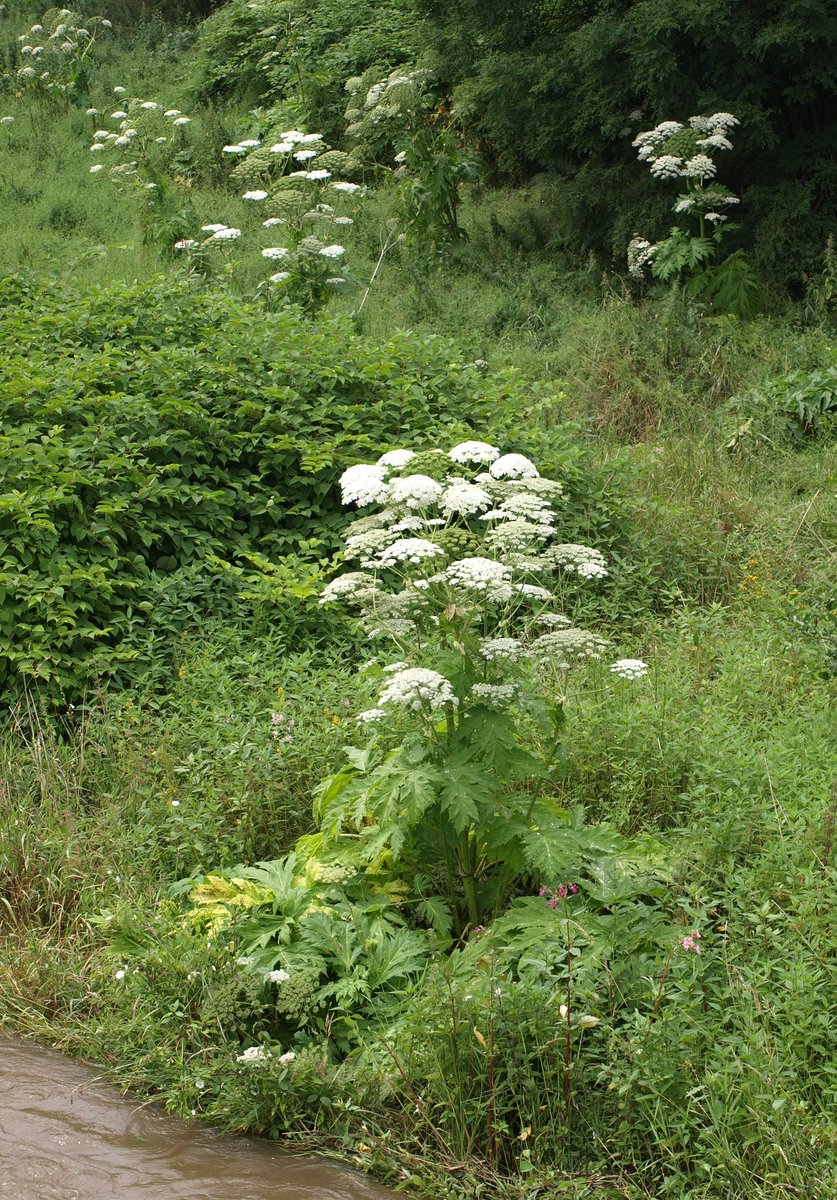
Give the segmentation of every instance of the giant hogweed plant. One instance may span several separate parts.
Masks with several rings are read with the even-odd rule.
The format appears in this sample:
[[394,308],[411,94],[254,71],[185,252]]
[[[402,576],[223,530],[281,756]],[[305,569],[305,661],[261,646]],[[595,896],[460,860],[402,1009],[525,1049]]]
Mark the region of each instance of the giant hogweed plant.
[[684,189],[675,200],[672,212],[692,223],[691,229],[677,225],[671,228],[669,236],[655,244],[637,235],[629,245],[627,255],[630,274],[640,279],[649,263],[652,276],[666,283],[682,281],[688,293],[720,310],[744,318],[752,312],[757,284],[744,249],[721,256],[722,241],[738,226],[729,223],[727,210],[740,203],[740,198],[717,181],[716,153],[732,149],[731,132],[740,122],[730,113],[719,112],[708,116],[691,116],[686,126],[672,119],[638,135],[634,142],[640,160],[648,164],[653,177],[662,182],[677,180]]

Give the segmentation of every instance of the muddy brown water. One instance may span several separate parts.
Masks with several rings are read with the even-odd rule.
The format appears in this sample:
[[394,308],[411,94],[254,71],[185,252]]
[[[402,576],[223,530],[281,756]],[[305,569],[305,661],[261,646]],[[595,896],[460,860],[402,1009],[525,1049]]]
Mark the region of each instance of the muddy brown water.
[[94,1070],[52,1052],[0,1036],[0,1199],[5,1200],[398,1200],[395,1193],[375,1185],[348,1170],[321,1161],[285,1154],[263,1141],[227,1137],[126,1098],[99,1080]]

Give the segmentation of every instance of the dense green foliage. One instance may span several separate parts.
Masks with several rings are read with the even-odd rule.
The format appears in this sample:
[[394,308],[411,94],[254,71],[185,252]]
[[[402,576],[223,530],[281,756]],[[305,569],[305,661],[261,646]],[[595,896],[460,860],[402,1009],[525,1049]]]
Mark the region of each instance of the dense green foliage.
[[[729,184],[743,197],[741,241],[754,246],[758,268],[776,280],[796,280],[818,262],[835,221],[837,122],[837,17],[832,9],[797,0],[695,3],[690,0],[564,0],[554,5],[525,0],[512,4],[475,0],[418,0],[429,21],[428,31],[442,85],[453,90],[454,110],[463,127],[504,174],[524,177],[536,171],[554,172],[561,182],[556,217],[559,233],[575,254],[590,251],[618,261],[635,230],[662,233],[664,217],[659,198],[634,167],[630,142],[637,132],[666,118],[684,119],[691,113],[727,110],[743,121],[735,155],[730,158]],[[656,215],[658,227],[649,231],[648,215]]]
[[[833,1055],[837,680],[835,324],[837,264],[825,227],[833,217],[833,18],[827,7],[614,0],[421,5],[317,0],[107,2],[114,29],[54,54],[56,78],[18,75],[59,15],[22,0],[0,4],[0,143],[4,208],[0,305],[0,686],[8,711],[0,729],[0,1025],[108,1065],[119,1082],[184,1114],[329,1151],[435,1200],[833,1200],[837,1154]],[[336,487],[343,468],[409,444],[420,489],[463,486],[440,448],[462,437],[527,455],[564,488],[548,519],[529,493],[529,517],[570,544],[542,592],[471,596],[443,573],[464,556],[533,575],[544,568],[513,541],[553,536],[524,521],[502,551],[502,517],[413,503],[400,466],[351,532]],[[716,177],[742,195],[740,228],[725,227],[724,261],[708,245],[709,175],[679,173],[697,207],[684,219],[671,177],[652,178],[629,143],[653,122],[718,109],[742,119]],[[597,632],[601,660],[528,657],[544,616]],[[393,519],[405,536],[440,540],[439,570],[415,582],[362,548],[392,549]],[[636,233],[668,243],[649,291],[635,274],[602,274]],[[338,603],[342,573],[355,551],[378,576],[356,622]],[[297,309],[288,281],[301,245],[324,280],[315,302]],[[757,266],[760,287],[731,304],[715,288],[723,262]],[[394,699],[414,666],[434,676],[439,704]],[[526,490],[465,464],[495,505]],[[803,281],[798,306],[767,285],[770,277]],[[520,645],[484,655],[488,624]],[[565,570],[578,550],[610,573]],[[531,181],[524,187],[484,186],[493,174]],[[659,148],[695,153],[695,132]]]
[[[313,327],[291,309],[269,314],[222,295],[201,295],[167,282],[89,293],[8,279],[2,293],[4,377],[0,394],[4,494],[2,510],[3,687],[21,676],[44,681],[73,698],[97,673],[107,674],[138,655],[137,640],[155,626],[162,637],[208,615],[230,613],[236,597],[218,583],[217,561],[257,554],[272,560],[290,552],[316,558],[343,522],[334,496],[335,477],[358,455],[416,432],[427,438],[479,411],[483,386],[478,372],[451,359],[445,345],[402,336],[375,347],[340,325]],[[296,581],[290,571],[287,603],[306,595],[305,570]]]

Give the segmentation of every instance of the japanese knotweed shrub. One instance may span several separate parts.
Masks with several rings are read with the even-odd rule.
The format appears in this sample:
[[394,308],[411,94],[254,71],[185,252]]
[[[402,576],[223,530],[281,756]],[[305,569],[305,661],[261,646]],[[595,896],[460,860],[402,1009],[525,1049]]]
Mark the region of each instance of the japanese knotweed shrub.
[[317,547],[334,548],[344,522],[334,483],[358,454],[405,437],[428,441],[468,427],[469,413],[480,409],[492,385],[479,371],[454,360],[448,343],[404,334],[374,346],[340,323],[310,325],[292,307],[272,314],[226,295],[197,294],[169,279],[99,290],[72,289],[11,279],[0,283],[0,629],[0,691],[11,693],[26,679],[51,699],[72,699],[95,677],[108,676],[137,656],[150,627],[165,639],[209,616],[228,617],[238,603],[234,574],[218,567],[254,553],[261,562],[300,564],[301,584],[288,572],[278,619],[289,621],[304,597]]

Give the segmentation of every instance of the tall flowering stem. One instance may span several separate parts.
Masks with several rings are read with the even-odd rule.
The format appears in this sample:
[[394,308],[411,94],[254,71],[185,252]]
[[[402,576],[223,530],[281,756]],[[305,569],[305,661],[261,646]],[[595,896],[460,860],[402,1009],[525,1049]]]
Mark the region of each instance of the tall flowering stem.
[[365,511],[347,530],[343,560],[348,567],[325,588],[320,603],[350,605],[371,644],[395,647],[390,660],[376,653],[363,670],[380,681],[377,703],[357,718],[375,734],[370,748],[321,788],[316,810],[325,835],[319,851],[348,853],[366,870],[388,867],[426,881],[439,867],[448,884],[443,900],[457,935],[500,909],[519,875],[551,871],[562,850],[562,809],[535,781],[545,776],[562,727],[566,672],[605,651],[605,639],[574,626],[558,608],[563,578],[592,582],[608,575],[604,558],[596,549],[560,540],[562,484],[544,477],[527,457],[474,439],[442,451],[393,450],[372,463],[350,467],[340,479],[344,503]]

